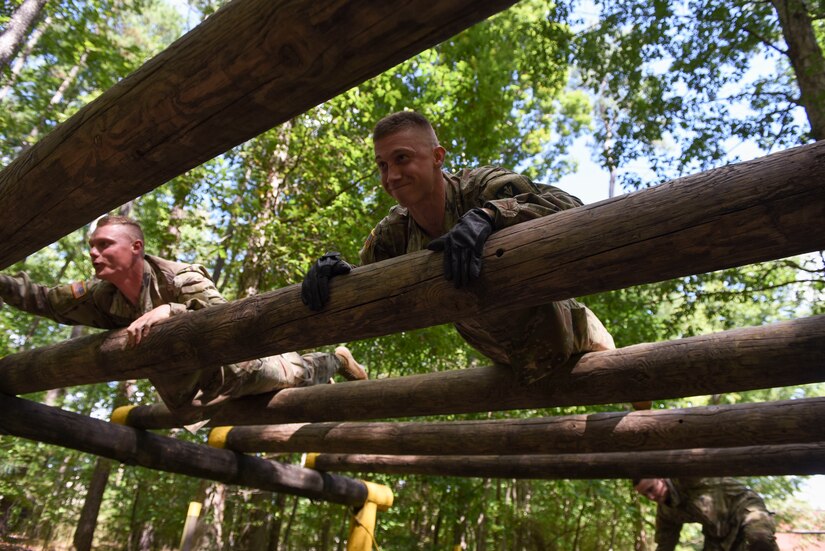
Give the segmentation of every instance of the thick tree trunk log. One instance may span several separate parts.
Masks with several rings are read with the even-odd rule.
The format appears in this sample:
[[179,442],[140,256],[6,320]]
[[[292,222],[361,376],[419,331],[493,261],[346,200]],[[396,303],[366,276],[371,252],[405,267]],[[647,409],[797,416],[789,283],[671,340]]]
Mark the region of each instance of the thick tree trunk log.
[[6,26],[6,28],[0,35],[0,68],[6,65],[9,65],[15,54],[33,26],[47,0],[24,0],[20,5],[12,14]]
[[817,40],[814,21],[808,11],[808,6],[806,0],[770,0],[778,16],[784,39],[787,45],[787,56],[793,69],[800,92],[799,104],[804,108],[811,128],[810,133],[815,140],[825,139],[825,58]]
[[538,455],[456,456],[332,455],[322,454],[314,458],[314,468],[322,471],[469,477],[551,479],[587,479],[669,477],[808,475],[825,473],[825,442],[810,444],[797,444],[710,449],[690,449],[631,453],[573,454]]
[[[197,421],[200,415],[211,419],[211,425],[239,425],[391,418],[561,406],[602,404],[664,399],[803,384],[825,380],[825,315],[658,343],[636,345],[615,350],[585,354],[575,365],[557,369],[544,378],[528,386],[522,386],[507,367],[485,367],[396,378],[288,389],[273,394],[245,397],[211,410],[192,410],[187,422]],[[127,423],[132,426],[150,429],[179,426],[182,420],[173,416],[162,404],[135,407],[128,413]]]
[[345,2],[316,2],[309,0],[245,0],[233,1],[66,121],[0,173],[0,268],[5,267],[123,203],[149,191],[189,169],[337,95],[513,4],[515,0],[468,0],[387,2],[374,0],[349,0]]
[[240,452],[302,452],[411,455],[457,455],[598,453],[704,447],[708,448],[819,442],[825,441],[825,424],[813,423],[811,419],[825,419],[825,397],[812,399],[675,409],[518,419],[439,422],[327,423],[242,426],[215,430],[221,437],[220,447]]
[[423,251],[356,269],[333,280],[331,302],[322,313],[314,313],[301,303],[298,285],[175,317],[157,326],[138,348],[126,349],[125,330],[95,335],[0,359],[0,392],[19,393],[71,385],[185,372],[192,369],[409,330],[470,317],[490,310],[504,310],[542,301],[556,300],[781,257],[825,248],[825,232],[813,231],[825,218],[825,189],[819,176],[825,172],[825,142],[799,147],[746,163],[725,167],[631,194],[534,220],[498,232],[486,243],[483,276],[465,289],[457,290],[443,278],[440,253]]
[[73,543],[75,551],[91,551],[94,534],[97,524],[99,512],[111,469],[111,460],[99,457],[96,462],[88,488],[87,493],[73,537]]
[[24,438],[74,449],[130,464],[190,476],[349,505],[362,505],[367,497],[367,487],[361,482],[345,477],[326,475],[312,470],[182,441],[103,421],[25,400],[0,394],[0,432]]

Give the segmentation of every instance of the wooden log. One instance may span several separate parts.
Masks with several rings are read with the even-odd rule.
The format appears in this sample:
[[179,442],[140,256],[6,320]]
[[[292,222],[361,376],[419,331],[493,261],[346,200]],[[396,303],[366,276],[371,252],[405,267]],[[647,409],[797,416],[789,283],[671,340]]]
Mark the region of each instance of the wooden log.
[[825,397],[811,399],[688,408],[517,419],[458,421],[417,423],[413,422],[333,423],[266,425],[220,427],[212,431],[221,436],[217,446],[240,452],[302,452],[411,455],[458,455],[600,453],[688,448],[708,448],[825,442],[825,426],[810,420],[825,418]]
[[367,488],[362,482],[342,476],[323,474],[313,470],[266,460],[230,451],[182,441],[81,415],[27,400],[0,394],[0,432],[37,441],[69,448],[119,461],[128,464],[221,482],[355,506],[363,505],[367,497]]
[[[825,380],[825,315],[658,343],[634,345],[617,350],[585,354],[575,365],[561,368],[533,384],[522,387],[507,367],[484,367],[403,377],[289,389],[273,394],[246,397],[227,403],[218,409],[190,410],[187,424],[202,418],[211,418],[211,425],[248,425],[318,421],[373,419],[611,403],[664,399],[803,384]],[[170,414],[162,404],[147,406],[138,406],[129,412],[127,424],[152,429],[179,426],[183,420]]]
[[237,0],[230,3],[70,118],[10,164],[0,175],[0,268],[6,267],[121,204],[147,192],[191,168],[339,94],[513,4],[515,0],[463,0],[386,2],[382,0],[348,0],[344,2],[317,2],[310,0]]
[[360,268],[333,281],[331,303],[320,313],[311,312],[301,301],[298,285],[175,317],[157,326],[138,348],[126,349],[125,330],[89,336],[0,359],[0,392],[17,393],[105,381],[149,377],[156,373],[182,373],[196,368],[393,333],[453,321],[494,310],[502,310],[770,259],[825,248],[825,232],[811,231],[825,219],[825,189],[818,176],[825,171],[825,140],[741,164],[725,167],[638,192],[528,222],[495,233],[487,243],[482,278],[461,291],[443,279],[440,253],[422,251]]
[[585,454],[478,456],[418,456],[321,454],[314,458],[314,468],[323,471],[342,472],[377,473],[396,475],[417,475],[525,479],[600,479],[662,477],[679,477],[801,475],[825,474],[825,442],[808,444],[795,444],[709,449],[704,448],[679,450]]

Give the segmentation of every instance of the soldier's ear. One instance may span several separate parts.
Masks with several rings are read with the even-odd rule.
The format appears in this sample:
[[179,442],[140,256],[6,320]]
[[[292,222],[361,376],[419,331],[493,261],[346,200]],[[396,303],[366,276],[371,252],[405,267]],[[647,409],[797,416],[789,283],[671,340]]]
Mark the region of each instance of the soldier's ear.
[[433,148],[433,153],[434,163],[436,167],[440,168],[443,164],[445,158],[446,152],[445,148],[439,145],[438,145]]
[[142,253],[144,249],[144,243],[141,239],[137,239],[132,242],[131,247],[133,251],[134,252],[138,253]]

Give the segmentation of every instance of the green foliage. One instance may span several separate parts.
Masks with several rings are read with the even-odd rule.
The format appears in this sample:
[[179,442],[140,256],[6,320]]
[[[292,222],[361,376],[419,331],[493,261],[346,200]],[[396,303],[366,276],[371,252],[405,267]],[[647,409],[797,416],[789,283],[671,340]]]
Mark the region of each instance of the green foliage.
[[[591,136],[599,146],[604,166],[626,171],[633,161],[644,161],[661,178],[727,162],[730,138],[752,139],[765,150],[804,142],[808,138],[793,114],[793,74],[785,70],[768,77],[748,75],[756,53],[768,55],[757,35],[775,41],[780,31],[768,5],[641,2],[604,3],[600,22],[580,34],[572,32],[566,7],[539,0],[523,0],[512,8],[192,170],[130,203],[132,214],[142,222],[150,253],[205,264],[228,299],[298,283],[312,260],[331,249],[355,263],[366,234],[393,204],[378,184],[370,138],[373,123],[389,112],[415,108],[431,117],[447,150],[449,169],[489,162],[515,168],[548,183],[576,168],[562,158],[576,137]],[[459,541],[478,549],[629,549],[652,534],[652,506],[638,498],[625,481],[539,481],[373,476],[394,490],[397,505],[379,516],[377,539],[383,549],[444,549]],[[6,162],[173,40],[181,32],[178,12],[165,2],[74,1],[48,2],[40,38],[17,76],[6,70],[0,84],[6,91],[0,111],[0,157]],[[609,327],[620,347],[824,313],[822,255],[807,256],[614,291],[581,298]],[[89,455],[0,436],[0,510],[10,531],[48,539],[71,533],[96,461]],[[199,480],[116,464],[107,487],[97,533],[99,549],[136,548],[139,537],[152,534],[154,548],[177,547],[188,502],[200,491]],[[233,488],[225,495],[225,508],[205,511],[207,522],[222,528],[224,545],[241,548],[256,525],[280,526],[277,535],[284,549],[340,549],[348,533],[349,513],[339,506]],[[438,326],[348,344],[376,379],[487,364],[487,360],[461,340],[451,326]],[[12,267],[48,284],[86,278],[90,273],[84,228]],[[0,311],[0,355],[68,339],[70,329],[5,308]],[[66,410],[106,418],[121,395],[116,384],[73,387],[50,399]],[[673,400],[656,408],[785,399],[822,395],[820,384]],[[596,413],[625,406],[609,405],[442,417],[437,420]],[[800,481],[793,477],[767,477],[749,481],[772,501],[784,500]],[[141,380],[130,403],[156,402],[152,386]],[[221,2],[192,1],[193,12],[209,16]],[[204,436],[175,431],[174,437],[201,442]],[[730,99],[742,101],[750,109],[740,117]],[[0,26],[15,5],[0,6]],[[628,175],[625,185],[642,185],[642,177]],[[728,86],[741,81],[749,84],[733,95]],[[45,393],[28,396],[43,402]]]
[[[606,167],[619,167],[625,186],[639,187],[651,181],[630,169],[634,161],[641,161],[654,172],[660,181],[736,160],[736,147],[744,142],[753,143],[765,152],[807,142],[794,75],[790,68],[790,58],[772,2],[757,3],[737,0],[710,2],[702,0],[642,2],[623,0],[616,2],[596,2],[600,12],[598,21],[576,36],[572,59],[585,86],[597,93],[604,111],[594,135],[599,146],[600,162]],[[814,11],[811,16],[818,20],[822,12]]]

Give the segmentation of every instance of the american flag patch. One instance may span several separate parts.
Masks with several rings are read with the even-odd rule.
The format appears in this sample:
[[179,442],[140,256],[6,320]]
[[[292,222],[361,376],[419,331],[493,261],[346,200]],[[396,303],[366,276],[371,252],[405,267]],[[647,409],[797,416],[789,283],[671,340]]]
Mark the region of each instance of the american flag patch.
[[85,295],[87,291],[86,281],[79,281],[71,284],[71,288],[73,296],[76,299],[81,297]]

